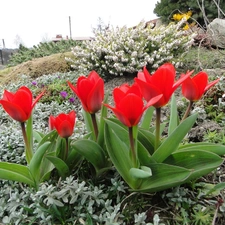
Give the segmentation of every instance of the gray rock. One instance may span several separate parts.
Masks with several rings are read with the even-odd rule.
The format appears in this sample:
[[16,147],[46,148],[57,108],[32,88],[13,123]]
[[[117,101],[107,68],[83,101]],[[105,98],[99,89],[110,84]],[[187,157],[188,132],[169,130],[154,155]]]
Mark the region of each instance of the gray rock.
[[215,18],[207,27],[207,35],[209,40],[211,41],[212,45],[220,48],[225,49],[225,19],[223,19]]

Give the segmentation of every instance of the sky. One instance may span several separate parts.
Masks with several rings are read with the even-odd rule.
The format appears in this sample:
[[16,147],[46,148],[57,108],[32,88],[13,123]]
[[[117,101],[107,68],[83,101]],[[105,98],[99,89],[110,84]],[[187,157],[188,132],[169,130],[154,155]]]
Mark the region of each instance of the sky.
[[[104,23],[114,27],[121,27],[125,25],[129,27],[136,26],[141,20],[148,21],[157,18],[153,11],[158,0],[141,0],[137,1],[125,0],[0,0],[0,48],[3,48],[3,38],[6,48],[14,48],[18,47],[18,43],[23,43],[26,47],[30,47],[44,41],[51,41],[57,34],[61,34],[64,38],[68,35],[70,38],[70,26],[72,37],[88,37],[93,36],[92,29],[97,27],[99,17]],[[71,27],[69,24],[69,17],[71,22]]]

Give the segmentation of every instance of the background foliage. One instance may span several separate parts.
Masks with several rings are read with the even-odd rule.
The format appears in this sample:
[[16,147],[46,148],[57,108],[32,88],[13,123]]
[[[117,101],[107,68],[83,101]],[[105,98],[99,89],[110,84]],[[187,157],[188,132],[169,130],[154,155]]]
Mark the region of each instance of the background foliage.
[[28,48],[21,44],[20,45],[17,53],[13,54],[10,60],[9,66],[14,66],[21,63],[25,62],[34,58],[38,58],[51,55],[57,53],[62,53],[66,52],[71,51],[71,48],[77,45],[81,45],[82,43],[83,42],[72,40],[73,39],[69,39],[67,40],[62,40],[58,42],[54,43],[55,42],[40,42],[36,47],[35,44],[32,48]]
[[[155,7],[154,12],[157,16],[161,18],[162,21],[168,24],[168,23],[172,21],[173,14],[178,13],[186,13],[186,12],[191,10],[193,12],[192,17],[193,19],[203,26],[205,25],[205,19],[208,23],[209,22],[216,18],[224,18],[224,14],[222,13],[218,10],[220,8],[224,13],[225,9],[225,1],[223,0],[218,1],[210,0],[191,0],[187,1],[179,0],[160,0],[162,1],[158,1]],[[218,5],[218,8],[215,3],[215,1]]]

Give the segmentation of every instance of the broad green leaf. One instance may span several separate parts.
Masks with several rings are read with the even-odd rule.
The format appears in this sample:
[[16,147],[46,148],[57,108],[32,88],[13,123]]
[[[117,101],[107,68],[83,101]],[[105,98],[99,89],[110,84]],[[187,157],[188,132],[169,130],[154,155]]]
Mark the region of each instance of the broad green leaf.
[[108,160],[105,155],[103,150],[100,145],[99,145],[94,141],[85,139],[83,140],[79,140],[72,143],[72,147],[80,154],[90,162],[95,168],[97,173],[102,169],[108,166]]
[[166,164],[162,163],[154,163],[149,166],[152,172],[152,176],[148,178],[142,179],[142,182],[139,182],[139,187],[133,190],[135,191],[150,192],[155,192],[167,189],[168,188],[174,187],[183,183],[188,179],[191,173],[191,170],[176,166]]
[[66,139],[61,137],[62,136],[58,136],[57,140],[56,141],[56,148],[55,146],[56,150],[55,150],[56,152],[56,156],[62,159],[65,159],[66,161]]
[[217,155],[213,153],[202,150],[183,150],[175,152],[164,161],[164,163],[172,165],[181,166],[187,169],[193,170],[192,171],[192,173],[189,179],[195,179],[200,177],[209,173],[215,169],[220,166],[223,161],[223,159]]
[[130,176],[136,178],[142,178],[140,179],[144,178],[147,178],[151,176],[152,176],[152,172],[150,168],[148,167],[144,167],[144,166],[139,169],[137,168],[131,168],[130,171]]
[[[107,114],[108,110],[107,107],[102,104],[102,106],[100,116],[98,130],[99,130],[97,142],[102,148],[104,144],[104,130],[105,122],[105,118],[107,118]],[[107,93],[105,96],[104,103],[107,103],[109,94]]]
[[127,127],[121,123],[118,119],[114,118],[108,118],[110,119],[105,119],[105,120],[112,130],[113,129],[116,133],[117,135],[123,142],[128,143],[129,143],[128,127]]
[[41,133],[41,132],[33,130],[33,136],[35,140],[39,143],[42,139],[44,136],[45,135]]
[[168,130],[168,135],[170,135],[175,129],[178,125],[178,117],[176,99],[174,93],[172,96],[170,108],[170,120]]
[[27,166],[25,166],[13,163],[4,162],[0,162],[0,179],[16,181],[24,183],[32,186],[35,187],[35,183],[33,179]]
[[32,158],[29,165],[29,169],[31,173],[35,180],[36,184],[38,184],[40,180],[41,177],[40,170],[42,166],[42,162],[45,154],[48,149],[49,148],[51,143],[49,142],[45,142],[45,143],[38,147],[38,148]]
[[168,157],[175,151],[176,151],[180,143],[184,138],[188,132],[189,132],[196,120],[197,116],[197,114],[194,114],[190,116],[178,125],[177,128],[173,131],[171,135],[167,137],[153,154],[152,157],[155,161],[159,163],[162,162]]
[[147,130],[143,129],[139,129],[138,135],[138,139],[142,144],[148,151],[151,155],[154,153],[155,139],[155,135],[151,132]]
[[148,108],[145,112],[142,118],[142,120],[140,124],[140,127],[144,129],[148,129],[147,130],[151,127],[150,126],[152,119],[153,113],[155,109],[152,105],[151,107]]
[[[105,140],[108,153],[113,163],[117,170],[130,187],[133,188],[135,187],[135,179],[130,176],[130,169],[133,168],[133,163],[130,157],[130,150],[127,139],[128,137],[126,138],[123,136],[129,136],[125,134],[119,125],[108,119],[106,119],[105,130]],[[126,140],[127,141],[122,140],[125,138]],[[116,132],[113,130],[116,129]]]
[[55,156],[52,156],[51,154],[47,154],[49,155],[46,155],[46,157],[55,167],[59,173],[60,176],[64,179],[69,173],[69,168],[65,162],[61,159]]
[[177,151],[184,150],[202,150],[214,153],[221,156],[225,155],[225,146],[223,145],[212,143],[198,142],[200,143],[193,143],[182,145],[180,145]]
[[76,151],[76,147],[75,149],[71,143],[70,148],[70,150],[68,156],[66,160],[66,163],[69,168],[70,171],[74,170],[72,169],[74,168],[80,163],[83,158],[83,156],[79,153]]
[[56,130],[53,130],[48,133],[49,134],[44,135],[38,145],[38,147],[39,147],[45,143],[46,142],[51,142],[55,141],[58,136],[58,134]]
[[33,117],[31,112],[31,115],[29,119],[27,121],[26,126],[26,130],[27,138],[31,148],[32,153],[33,151]]
[[84,118],[85,124],[85,128],[86,126],[87,131],[91,133],[91,135],[94,135],[94,129],[90,113],[89,113],[84,110],[82,110],[82,113]]
[[[141,130],[141,134],[139,129],[138,132],[137,151],[138,158],[142,165],[148,166],[149,162],[150,163],[156,162],[151,158],[151,156],[146,148],[148,146],[150,149],[152,145],[150,144],[149,146],[148,137],[143,137],[142,133],[145,134],[150,134],[150,138],[152,142],[153,138],[155,141],[155,138],[153,134],[149,131],[142,129]],[[109,118],[111,119],[107,119],[106,121],[109,126],[123,143],[129,147],[130,146],[129,139],[128,128],[122,124],[116,119],[115,119]]]
[[[46,154],[52,152],[54,152],[54,155],[56,155],[57,146],[57,142],[58,134],[56,130],[54,130],[45,135],[41,134],[42,138],[39,142],[39,145],[37,146],[40,146],[46,142],[51,142],[51,143],[46,152]],[[40,177],[42,181],[45,179],[49,179],[50,173],[54,168],[53,164],[48,160],[44,157],[43,158],[42,165],[40,169]]]

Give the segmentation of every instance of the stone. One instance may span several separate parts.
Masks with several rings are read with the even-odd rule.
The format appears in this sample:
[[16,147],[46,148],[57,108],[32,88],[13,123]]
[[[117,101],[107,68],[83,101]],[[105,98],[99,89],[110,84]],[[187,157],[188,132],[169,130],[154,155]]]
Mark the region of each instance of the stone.
[[214,46],[220,48],[225,49],[225,19],[223,19],[215,18],[207,27],[207,34],[208,38],[211,42],[212,46]]

